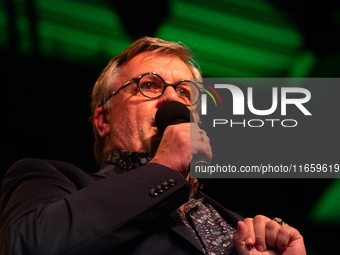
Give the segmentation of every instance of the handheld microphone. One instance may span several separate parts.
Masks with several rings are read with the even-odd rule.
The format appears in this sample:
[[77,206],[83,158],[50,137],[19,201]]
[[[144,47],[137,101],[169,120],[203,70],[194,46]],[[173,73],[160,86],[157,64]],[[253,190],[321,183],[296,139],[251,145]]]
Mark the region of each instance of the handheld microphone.
[[[179,102],[175,101],[169,101],[162,104],[157,111],[155,116],[155,120],[158,131],[162,136],[167,126],[172,125],[183,123],[187,123],[194,119],[192,114],[190,110],[183,104]],[[201,154],[197,154],[199,155],[194,155],[193,159],[191,160],[190,167],[195,169],[198,165],[200,167],[203,166],[210,166],[206,159],[205,155]],[[198,178],[201,184],[206,184],[209,182],[211,177],[209,173],[201,173],[195,173],[194,178]]]
[[160,134],[163,134],[165,130],[169,125],[173,125],[183,123],[187,123],[192,121],[189,120],[193,119],[193,116],[190,110],[183,104],[179,102],[175,101],[169,101],[164,103],[159,107],[159,108],[156,113],[155,118],[156,125]]

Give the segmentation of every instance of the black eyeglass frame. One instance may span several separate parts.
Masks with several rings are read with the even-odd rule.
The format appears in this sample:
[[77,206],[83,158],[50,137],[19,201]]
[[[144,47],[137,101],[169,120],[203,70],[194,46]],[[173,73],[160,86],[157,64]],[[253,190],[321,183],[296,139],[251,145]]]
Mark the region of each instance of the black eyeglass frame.
[[[175,91],[177,86],[184,82],[188,82],[193,84],[196,87],[199,94],[199,96],[196,102],[192,104],[188,104],[188,106],[190,106],[194,105],[199,102],[201,95],[200,89],[197,85],[197,84],[191,81],[187,80],[182,80],[176,84],[174,84],[166,83],[161,76],[153,72],[150,72],[143,74],[137,78],[133,78],[127,82],[122,86],[112,93],[108,98],[103,104],[103,105],[108,102],[111,98],[118,94],[118,93],[129,85],[135,83],[136,83],[137,87],[139,91],[144,97],[152,99],[158,98],[162,96],[168,86],[171,86],[175,89]],[[148,96],[143,93],[140,87],[139,81],[146,75],[154,75],[161,79],[162,83],[163,81],[164,86],[163,90],[159,96],[153,97]]]

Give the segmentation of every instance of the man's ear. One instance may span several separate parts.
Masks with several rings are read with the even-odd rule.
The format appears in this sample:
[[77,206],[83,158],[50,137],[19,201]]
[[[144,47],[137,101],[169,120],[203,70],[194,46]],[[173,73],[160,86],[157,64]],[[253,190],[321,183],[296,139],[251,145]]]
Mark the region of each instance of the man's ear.
[[94,123],[98,132],[99,135],[103,138],[105,138],[110,132],[110,128],[109,123],[107,119],[106,113],[107,113],[104,109],[102,105],[101,107],[97,107],[95,110],[93,118],[94,119]]

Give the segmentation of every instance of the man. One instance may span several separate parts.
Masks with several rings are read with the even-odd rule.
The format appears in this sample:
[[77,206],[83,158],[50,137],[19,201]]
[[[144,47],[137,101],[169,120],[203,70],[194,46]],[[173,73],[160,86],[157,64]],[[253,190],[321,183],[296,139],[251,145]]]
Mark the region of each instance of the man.
[[135,42],[118,56],[111,60],[95,84],[92,95],[92,118],[95,136],[95,157],[100,167],[100,172],[89,176],[74,166],[65,162],[30,159],[19,161],[7,172],[2,189],[0,226],[1,230],[0,239],[1,254],[188,254],[306,254],[302,237],[296,229],[262,216],[243,219],[202,194],[198,189],[197,179],[189,179],[189,164],[194,155],[204,154],[209,161],[212,157],[208,136],[194,123],[184,123],[168,126],[161,137],[155,124],[155,114],[162,104],[169,101],[178,101],[190,108],[198,123],[198,98],[192,99],[199,88],[190,85],[190,78],[200,77],[200,69],[196,68],[188,49],[178,44],[154,38],[145,37]]

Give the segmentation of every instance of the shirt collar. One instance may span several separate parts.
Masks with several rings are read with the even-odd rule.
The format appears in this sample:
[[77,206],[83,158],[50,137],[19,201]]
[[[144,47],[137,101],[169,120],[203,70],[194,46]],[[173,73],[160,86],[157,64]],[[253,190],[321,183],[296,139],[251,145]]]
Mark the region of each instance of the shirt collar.
[[130,170],[138,168],[150,162],[152,158],[150,153],[138,152],[134,152],[122,150],[117,150],[112,152],[111,152],[103,156],[102,164],[111,164],[121,168],[125,170]]

